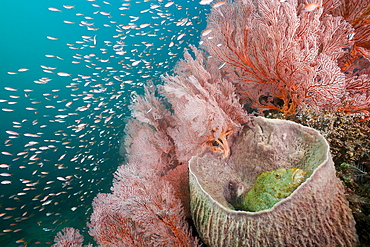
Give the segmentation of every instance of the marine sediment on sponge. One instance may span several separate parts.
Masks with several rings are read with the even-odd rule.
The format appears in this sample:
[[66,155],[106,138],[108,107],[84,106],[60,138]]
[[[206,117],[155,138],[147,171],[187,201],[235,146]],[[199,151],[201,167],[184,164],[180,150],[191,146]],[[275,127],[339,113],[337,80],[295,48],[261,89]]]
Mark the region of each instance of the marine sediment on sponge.
[[[317,131],[289,121],[281,120],[271,120],[258,117],[253,120],[254,126],[246,126],[233,143],[231,147],[231,154],[229,160],[222,160],[209,153],[192,157],[189,163],[191,202],[191,210],[193,219],[198,232],[205,243],[210,246],[287,246],[291,245],[310,246],[354,246],[358,239],[355,228],[355,222],[343,193],[343,186],[335,174],[335,168],[329,150],[329,146],[325,140]],[[278,202],[270,209],[254,212],[237,211],[231,209],[223,194],[225,184],[230,180],[243,184],[247,191],[252,187],[258,175],[263,172],[277,169],[282,167],[288,169],[295,167],[308,172],[308,177],[292,194]]]

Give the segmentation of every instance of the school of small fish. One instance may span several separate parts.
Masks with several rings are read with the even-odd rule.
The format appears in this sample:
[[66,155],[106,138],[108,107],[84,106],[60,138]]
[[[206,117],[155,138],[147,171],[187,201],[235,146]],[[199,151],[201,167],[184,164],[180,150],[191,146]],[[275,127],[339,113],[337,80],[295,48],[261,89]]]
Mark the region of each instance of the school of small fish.
[[76,213],[76,218],[83,216],[84,221],[91,213],[91,202],[94,196],[102,190],[108,193],[114,171],[122,160],[119,155],[121,139],[124,135],[124,126],[130,114],[128,107],[131,100],[143,90],[143,85],[149,80],[159,82],[160,75],[171,71],[177,61],[182,58],[184,48],[199,41],[201,36],[211,35],[212,30],[205,30],[206,13],[212,8],[218,8],[228,3],[224,1],[215,3],[211,0],[158,0],[116,1],[80,0],[71,5],[50,2],[52,6],[44,9],[46,14],[54,16],[67,28],[75,27],[82,31],[78,40],[71,41],[63,29],[41,37],[52,45],[62,44],[68,52],[63,53],[50,51],[43,55],[47,62],[40,64],[35,60],[37,66],[24,64],[5,73],[8,78],[22,78],[23,87],[9,82],[0,88],[3,92],[0,96],[0,113],[6,123],[0,131],[2,142],[0,153],[0,245],[2,236],[14,234],[13,241],[21,246],[34,246],[27,238],[32,227],[38,227],[54,236],[67,223],[68,218],[63,217],[67,211]]

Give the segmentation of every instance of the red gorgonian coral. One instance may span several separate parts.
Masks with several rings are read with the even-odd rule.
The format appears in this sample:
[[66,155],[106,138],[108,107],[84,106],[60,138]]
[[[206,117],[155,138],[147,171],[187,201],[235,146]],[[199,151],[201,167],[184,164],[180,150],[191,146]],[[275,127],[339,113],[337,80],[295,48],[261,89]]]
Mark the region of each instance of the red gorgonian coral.
[[[317,111],[323,110],[360,111],[368,113],[370,100],[368,83],[369,79],[369,70],[365,67],[360,75],[347,74],[345,62],[340,66],[339,62],[354,51],[360,52],[367,62],[365,47],[369,42],[369,28],[362,27],[368,27],[369,17],[369,8],[364,1],[349,4],[345,1],[331,1],[323,4],[323,8],[317,8],[310,12],[301,11],[308,1],[276,1],[262,0],[258,1],[240,0],[221,8],[217,8],[211,12],[207,28],[209,32],[203,38],[204,47],[210,54],[219,60],[220,67],[232,80],[243,102],[258,110],[274,109],[282,112],[287,115],[292,114],[308,106]],[[346,6],[351,5],[351,13],[347,13],[346,17],[330,15],[336,13],[341,13]],[[357,19],[350,14],[360,12],[362,8],[362,14]],[[362,45],[361,51],[356,47]],[[343,7],[344,2],[348,4]]]

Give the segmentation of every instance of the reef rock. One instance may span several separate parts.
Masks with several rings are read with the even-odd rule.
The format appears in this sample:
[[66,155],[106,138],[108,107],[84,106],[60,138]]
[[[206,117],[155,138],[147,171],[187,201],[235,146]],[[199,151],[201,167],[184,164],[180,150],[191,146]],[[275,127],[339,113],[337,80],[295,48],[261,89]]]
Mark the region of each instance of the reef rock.
[[[198,232],[204,242],[210,246],[354,246],[358,240],[355,228],[355,222],[344,195],[342,184],[335,174],[335,169],[326,140],[315,130],[289,121],[256,117],[253,121],[253,126],[245,126],[242,131],[236,138],[231,146],[231,155],[229,159],[225,160],[210,153],[204,153],[193,157],[189,162],[189,174],[191,198],[191,213]],[[306,180],[286,198],[279,201],[271,208],[255,212],[235,211],[225,198],[225,188],[232,180],[236,185],[240,193],[246,193],[253,185],[258,175],[263,172],[275,170],[281,168],[298,168],[308,172]]]

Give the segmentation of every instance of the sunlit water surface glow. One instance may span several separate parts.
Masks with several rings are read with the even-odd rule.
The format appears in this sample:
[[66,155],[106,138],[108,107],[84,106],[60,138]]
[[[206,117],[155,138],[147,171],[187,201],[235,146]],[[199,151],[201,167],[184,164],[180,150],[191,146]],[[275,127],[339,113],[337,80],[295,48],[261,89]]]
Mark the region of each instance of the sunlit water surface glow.
[[172,70],[174,65],[182,56],[184,48],[191,44],[198,44],[201,31],[205,28],[209,5],[200,5],[198,1],[183,0],[171,1],[115,1],[83,0],[75,1],[20,0],[16,1],[2,1],[0,9],[1,32],[0,101],[1,126],[0,133],[1,143],[0,164],[0,246],[42,246],[52,242],[56,233],[66,226],[80,229],[87,240],[92,241],[87,233],[86,222],[90,216],[92,199],[99,192],[108,192],[113,178],[112,174],[123,160],[118,153],[125,123],[129,114],[128,105],[135,92],[142,93],[142,86],[149,80],[159,83],[159,76]]

